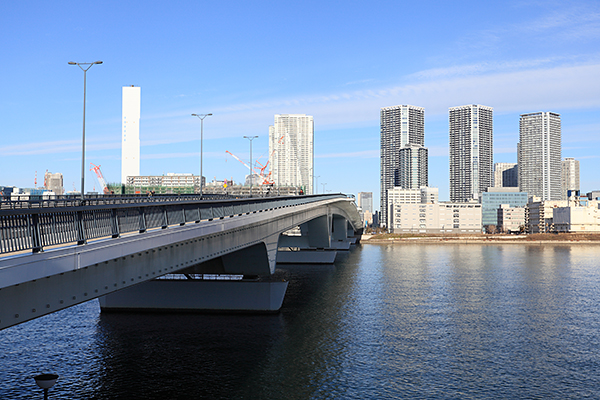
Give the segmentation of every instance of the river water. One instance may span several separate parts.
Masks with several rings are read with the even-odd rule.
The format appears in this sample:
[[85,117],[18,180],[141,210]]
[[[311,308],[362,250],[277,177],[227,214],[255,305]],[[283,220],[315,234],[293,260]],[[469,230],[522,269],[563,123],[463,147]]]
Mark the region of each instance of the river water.
[[281,265],[276,273],[291,282],[281,312],[276,315],[169,315],[101,314],[96,300],[0,332],[0,399],[43,398],[31,377],[45,371],[61,375],[49,399],[496,399],[561,399],[600,398],[600,245],[377,245],[363,244],[331,266]]

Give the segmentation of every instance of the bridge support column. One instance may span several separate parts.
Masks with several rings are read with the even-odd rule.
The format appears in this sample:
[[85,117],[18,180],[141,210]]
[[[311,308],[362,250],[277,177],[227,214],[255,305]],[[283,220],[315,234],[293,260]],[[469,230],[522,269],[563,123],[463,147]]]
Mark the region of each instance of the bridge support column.
[[334,262],[337,254],[337,249],[345,249],[338,245],[337,241],[333,240],[332,234],[335,229],[334,224],[336,220],[333,215],[325,215],[300,225],[301,236],[281,235],[279,242],[280,250],[277,255],[277,263],[283,263],[312,264],[330,264]]

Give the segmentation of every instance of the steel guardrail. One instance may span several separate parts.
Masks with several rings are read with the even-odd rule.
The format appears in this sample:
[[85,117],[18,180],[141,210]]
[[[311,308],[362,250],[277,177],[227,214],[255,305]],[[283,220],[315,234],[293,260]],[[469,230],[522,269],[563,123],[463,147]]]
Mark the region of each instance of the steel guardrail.
[[201,223],[201,221],[259,212],[340,197],[347,198],[345,194],[323,194],[317,195],[227,199],[218,199],[189,195],[167,196],[101,196],[83,199],[57,200],[47,200],[57,202],[36,207],[13,208],[9,207],[0,209],[0,254],[4,254],[29,250],[35,253],[43,251],[45,247],[68,244],[84,245],[89,240],[107,237],[118,238],[121,234],[133,232],[145,233],[148,229],[159,228],[165,229],[172,225],[184,225],[189,222]]

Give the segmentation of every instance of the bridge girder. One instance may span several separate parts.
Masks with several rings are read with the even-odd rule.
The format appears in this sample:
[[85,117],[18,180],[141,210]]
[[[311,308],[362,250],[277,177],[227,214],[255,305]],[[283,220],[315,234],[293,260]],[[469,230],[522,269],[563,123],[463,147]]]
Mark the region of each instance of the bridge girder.
[[328,220],[344,218],[357,232],[361,225],[356,208],[349,199],[337,198],[288,207],[284,207],[218,219],[154,230],[122,237],[97,241],[81,246],[74,246],[18,257],[0,260],[0,330],[155,278],[170,273],[180,272],[210,262],[215,266],[219,264],[215,259],[220,259],[224,273],[267,275],[274,273],[280,234],[292,228],[324,217]]

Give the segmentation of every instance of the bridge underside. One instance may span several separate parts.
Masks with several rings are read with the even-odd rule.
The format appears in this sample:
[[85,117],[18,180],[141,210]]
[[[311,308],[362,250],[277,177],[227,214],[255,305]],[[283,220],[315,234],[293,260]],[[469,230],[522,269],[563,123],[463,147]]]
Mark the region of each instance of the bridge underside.
[[[351,203],[338,200],[275,209],[155,230],[114,239],[99,240],[85,245],[59,249],[0,261],[0,276],[3,284],[0,290],[0,329],[10,326],[96,298],[108,295],[103,301],[105,309],[111,309],[111,293],[115,293],[113,300],[130,292],[129,298],[136,298],[135,293],[142,291],[151,297],[155,278],[169,274],[226,274],[241,275],[246,277],[239,282],[201,282],[197,280],[174,283],[157,283],[163,288],[186,284],[187,298],[205,292],[204,303],[196,302],[195,309],[224,309],[232,293],[256,292],[255,310],[272,311],[279,309],[286,288],[269,281],[275,269],[278,248],[289,246],[294,240],[298,240],[294,247],[308,250],[330,249],[347,240],[348,232],[355,233],[348,221],[356,221]],[[295,239],[281,234],[297,226],[301,227],[303,235]],[[243,304],[250,296],[238,296]],[[220,297],[216,286],[223,286]],[[174,293],[178,290],[167,289]]]

